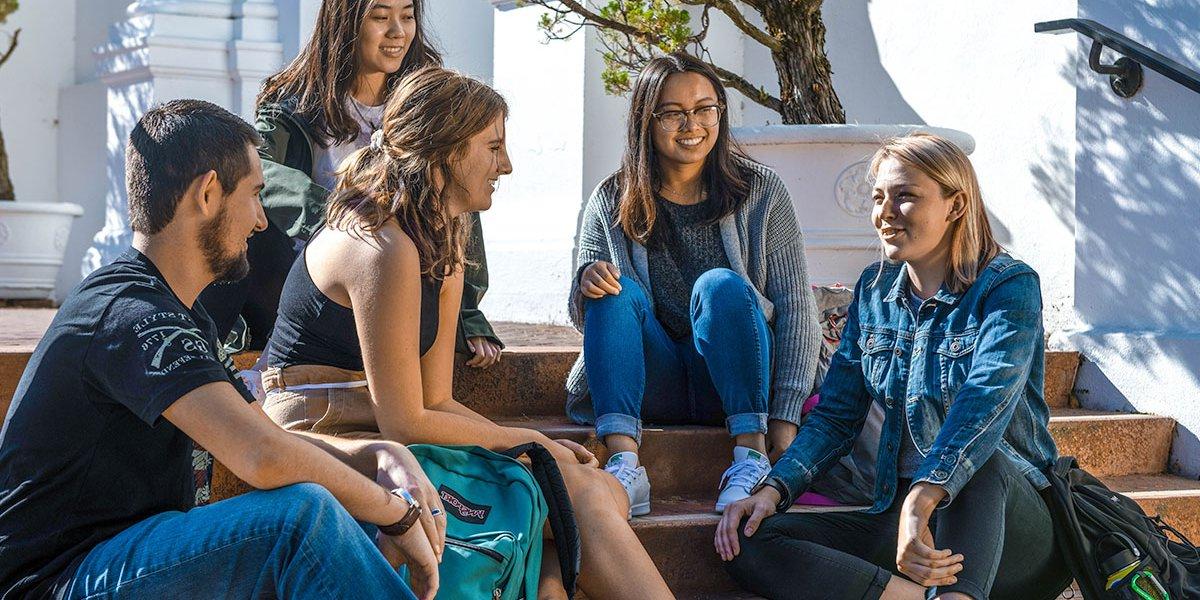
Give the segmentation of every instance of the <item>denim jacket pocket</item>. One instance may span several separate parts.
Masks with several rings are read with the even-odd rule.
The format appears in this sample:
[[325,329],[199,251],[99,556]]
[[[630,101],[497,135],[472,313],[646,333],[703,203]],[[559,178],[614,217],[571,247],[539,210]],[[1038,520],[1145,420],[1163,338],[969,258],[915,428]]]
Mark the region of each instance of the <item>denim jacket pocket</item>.
[[896,341],[897,337],[894,331],[863,331],[858,340],[862,355],[861,359],[863,372],[870,392],[877,397],[883,394],[886,388],[887,377],[894,352],[897,347]]
[[936,348],[941,372],[941,389],[944,409],[948,411],[959,389],[965,382],[972,366],[977,339],[977,331],[970,331],[956,334],[952,333],[948,334],[938,343]]

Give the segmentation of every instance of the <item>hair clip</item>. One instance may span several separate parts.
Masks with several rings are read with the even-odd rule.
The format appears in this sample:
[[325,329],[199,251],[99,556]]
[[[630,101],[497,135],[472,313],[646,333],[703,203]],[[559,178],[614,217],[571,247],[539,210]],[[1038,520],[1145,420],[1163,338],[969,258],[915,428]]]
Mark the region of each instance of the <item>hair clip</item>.
[[384,135],[383,131],[381,129],[377,129],[372,133],[370,141],[370,148],[374,151],[378,151],[383,149]]

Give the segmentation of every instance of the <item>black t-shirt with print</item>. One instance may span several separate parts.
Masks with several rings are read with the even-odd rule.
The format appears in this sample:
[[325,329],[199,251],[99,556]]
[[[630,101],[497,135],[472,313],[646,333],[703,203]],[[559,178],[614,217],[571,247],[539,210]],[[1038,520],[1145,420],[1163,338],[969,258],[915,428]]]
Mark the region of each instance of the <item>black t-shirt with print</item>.
[[160,415],[178,399],[204,384],[229,381],[248,403],[254,401],[216,340],[215,326],[197,302],[191,310],[176,297],[152,261],[132,248],[112,264],[97,270],[80,284],[65,301],[31,357],[15,393],[0,435],[0,598],[52,595],[73,576],[75,568],[91,548],[143,519],[165,511],[186,511],[194,506],[195,485],[192,466],[193,441]]

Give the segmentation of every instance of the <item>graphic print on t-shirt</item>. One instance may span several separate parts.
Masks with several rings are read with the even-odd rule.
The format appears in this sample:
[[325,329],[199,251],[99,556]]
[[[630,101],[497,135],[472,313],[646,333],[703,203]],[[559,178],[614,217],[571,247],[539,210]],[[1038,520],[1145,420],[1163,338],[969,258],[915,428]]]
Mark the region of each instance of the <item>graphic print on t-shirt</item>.
[[139,341],[143,356],[149,359],[146,373],[160,376],[169,374],[179,367],[193,360],[211,359],[213,357],[211,345],[205,340],[202,331],[194,326],[189,316],[178,312],[159,312],[144,318],[133,325],[133,331]]

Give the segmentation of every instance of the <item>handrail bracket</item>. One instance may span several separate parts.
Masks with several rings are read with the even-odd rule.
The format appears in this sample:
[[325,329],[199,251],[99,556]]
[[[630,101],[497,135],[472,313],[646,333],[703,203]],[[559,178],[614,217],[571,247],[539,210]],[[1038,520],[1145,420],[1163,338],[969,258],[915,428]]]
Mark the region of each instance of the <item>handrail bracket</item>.
[[1123,98],[1131,98],[1140,90],[1144,82],[1143,69],[1141,64],[1131,58],[1123,56],[1119,58],[1111,65],[1105,65],[1101,63],[1101,53],[1105,46],[1100,40],[1093,40],[1088,61],[1089,67],[1095,72],[1109,76],[1110,86],[1114,93]]

